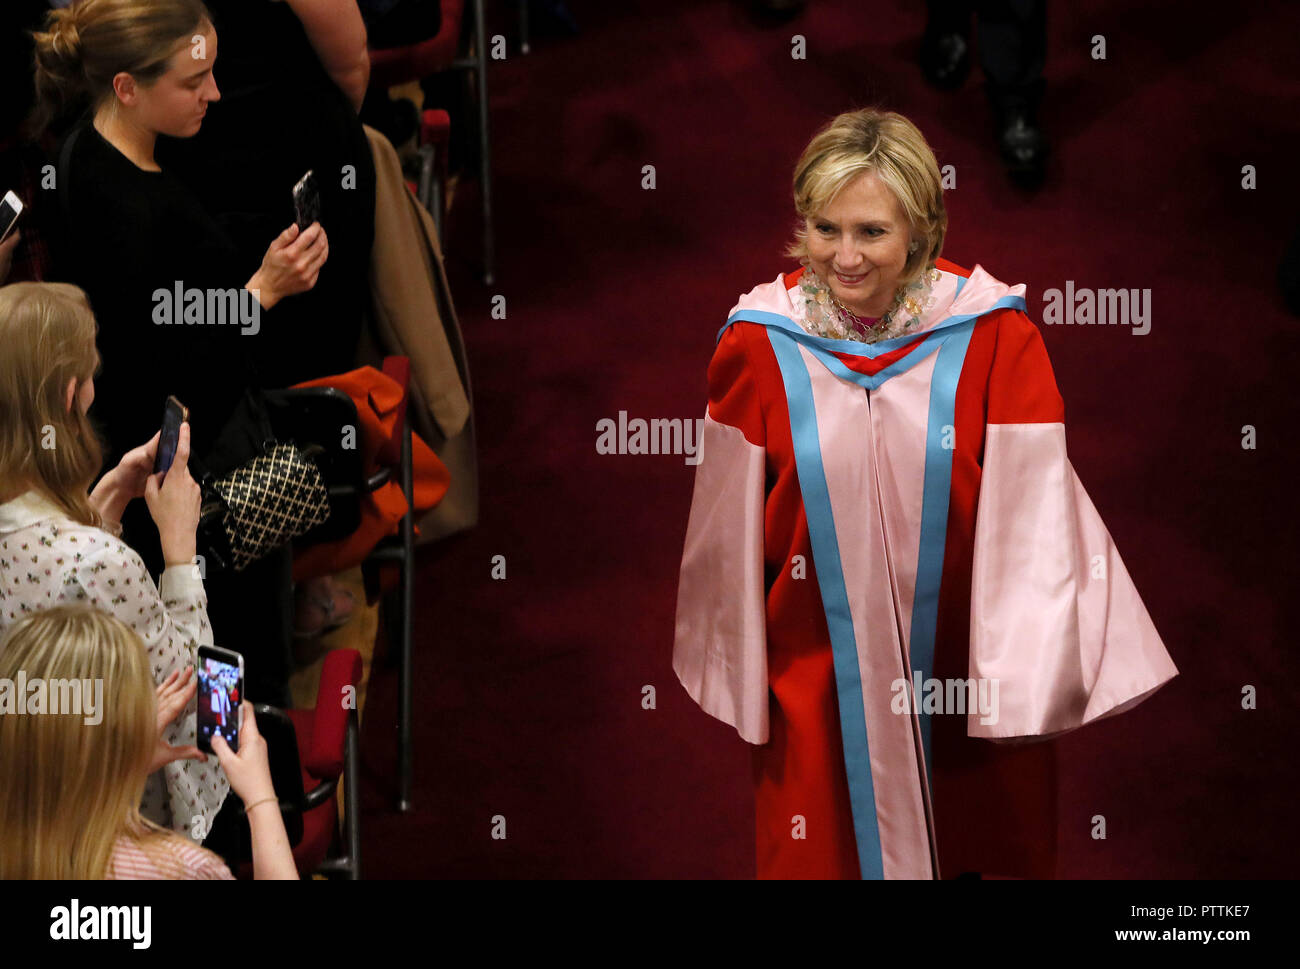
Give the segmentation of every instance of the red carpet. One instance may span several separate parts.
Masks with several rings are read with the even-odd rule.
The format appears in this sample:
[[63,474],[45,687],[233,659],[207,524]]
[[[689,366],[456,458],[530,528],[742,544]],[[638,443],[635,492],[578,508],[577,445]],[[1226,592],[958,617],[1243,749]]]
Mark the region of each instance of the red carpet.
[[[476,279],[479,229],[476,186],[463,187],[449,225],[448,262],[471,356],[481,451],[483,521],[474,532],[421,552],[417,614],[416,812],[394,812],[396,674],[377,663],[364,727],[364,860],[366,877],[753,877],[753,806],[746,744],[687,700],[670,667],[676,577],[694,473],[680,456],[597,455],[596,423],[604,417],[702,417],[706,367],[717,331],[737,295],[791,267],[781,254],[793,221],[788,179],[801,148],[824,119],[872,103],[907,113],[956,172],[945,257],[1028,286],[1030,313],[1040,320],[1046,288],[1150,288],[1153,314],[1147,336],[1123,327],[1042,327],[1065,401],[1071,459],[1106,522],[1182,675],[1136,710],[1061,740],[1061,877],[1291,877],[1297,860],[1294,649],[1294,514],[1296,327],[1277,294],[1275,266],[1300,217],[1295,195],[1300,88],[1286,44],[1300,35],[1300,10],[1288,3],[1235,4],[1230,14],[1178,17],[1179,7],[1094,2],[1051,6],[1045,123],[1055,151],[1048,183],[1035,194],[1012,189],[996,160],[978,68],[962,90],[944,95],[926,87],[914,62],[923,22],[922,4],[813,1],[790,25],[758,26],[736,2],[573,3],[583,33],[575,39],[536,38],[532,55],[518,54],[512,4],[495,11],[510,54],[491,76],[499,274],[490,290]],[[807,60],[790,58],[793,34],[807,37]],[[1090,58],[1094,34],[1106,37],[1107,60]],[[1257,169],[1258,190],[1241,189],[1245,164]],[[490,318],[492,296],[505,296],[507,319]],[[1245,424],[1257,428],[1257,449],[1240,446]],[[642,190],[642,166],[654,165],[657,188]],[[495,555],[506,557],[506,579],[490,577]],[[1256,689],[1258,710],[1241,709],[1246,686]],[[1106,840],[1090,837],[1096,815],[1106,818]],[[656,688],[657,708],[642,709],[644,687]],[[506,818],[506,839],[491,837],[496,815]]]

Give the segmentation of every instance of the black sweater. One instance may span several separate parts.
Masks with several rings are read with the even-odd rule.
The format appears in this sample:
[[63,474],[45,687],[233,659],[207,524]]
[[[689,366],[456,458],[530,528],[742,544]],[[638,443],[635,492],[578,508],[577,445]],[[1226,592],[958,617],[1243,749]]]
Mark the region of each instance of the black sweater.
[[[243,392],[256,379],[253,360],[272,327],[274,313],[259,312],[258,335],[243,335],[237,303],[232,323],[208,322],[222,307],[208,304],[208,292],[231,291],[246,312],[254,308],[251,294],[239,292],[258,266],[240,258],[233,244],[186,187],[167,173],[143,171],[103,138],[88,121],[70,132],[71,148],[60,152],[58,178],[63,228],[56,251],[57,276],[86,290],[98,322],[97,342],[103,362],[90,415],[108,441],[105,467],[111,467],[125,451],[146,442],[160,426],[165,399],[172,393],[191,409],[192,452],[202,456],[230,415]],[[186,324],[186,300],[175,306],[176,287],[203,293],[202,313],[191,298],[189,316],[206,322]]]

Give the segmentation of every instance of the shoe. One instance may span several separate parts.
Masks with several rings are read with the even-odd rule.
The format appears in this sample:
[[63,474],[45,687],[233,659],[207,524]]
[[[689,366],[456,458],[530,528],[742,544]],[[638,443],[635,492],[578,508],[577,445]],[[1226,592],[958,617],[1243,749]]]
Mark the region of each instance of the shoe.
[[998,135],[1000,154],[1008,173],[1014,181],[1029,185],[1040,183],[1045,175],[1049,147],[1046,137],[1026,111],[1012,111],[1003,116],[998,128]]
[[924,76],[929,83],[940,90],[951,90],[961,86],[970,72],[969,42],[960,33],[943,33],[926,36],[922,43],[920,55],[920,63]]
[[296,592],[294,637],[298,639],[313,639],[339,628],[347,623],[355,612],[356,602],[353,593],[348,589],[336,586],[329,576],[310,579],[301,583]]

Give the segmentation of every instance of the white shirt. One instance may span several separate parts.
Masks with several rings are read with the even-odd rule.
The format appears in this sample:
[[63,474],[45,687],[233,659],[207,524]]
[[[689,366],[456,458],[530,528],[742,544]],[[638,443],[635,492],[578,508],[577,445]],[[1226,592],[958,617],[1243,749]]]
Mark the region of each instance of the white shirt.
[[[85,602],[117,617],[133,629],[144,643],[155,682],[160,684],[173,671],[198,666],[197,647],[214,644],[203,582],[192,565],[167,567],[156,587],[140,556],[108,532],[70,520],[63,510],[33,490],[0,505],[0,635],[25,615],[61,604]],[[149,777],[140,809],[145,817],[202,842],[229,791],[229,782],[212,754],[206,764],[197,760],[174,761]],[[172,745],[193,745],[196,741],[196,700],[192,699],[184,715],[168,727],[165,739]]]

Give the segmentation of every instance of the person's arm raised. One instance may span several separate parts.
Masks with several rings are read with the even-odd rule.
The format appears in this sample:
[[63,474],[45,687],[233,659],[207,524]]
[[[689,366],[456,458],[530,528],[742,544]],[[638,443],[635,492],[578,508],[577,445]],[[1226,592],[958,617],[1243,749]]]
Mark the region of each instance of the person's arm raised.
[[252,705],[245,700],[241,705],[241,720],[238,753],[233,752],[218,731],[213,731],[212,746],[234,790],[243,801],[250,826],[253,860],[254,878],[258,880],[298,880],[299,876],[271,778],[266,741],[257,729]]
[[167,471],[146,475],[144,481],[144,497],[159,534],[160,545],[167,567],[195,565],[196,538],[201,506],[201,489],[187,470],[190,451],[190,428],[187,420],[180,425],[173,463]]
[[[156,585],[140,555],[116,537],[101,533],[66,535],[71,574],[63,584],[58,601],[83,602],[112,614],[130,626],[142,640],[156,683],[163,686],[171,675],[197,665],[197,648],[214,644],[201,568],[195,554],[195,532],[199,516],[200,488],[188,473],[189,429],[187,422],[181,426],[176,457],[167,473],[144,474],[145,498],[158,530],[166,566]],[[208,761],[183,758],[162,764],[171,828],[186,833],[208,830],[230,789],[224,774]],[[197,702],[187,694],[184,711],[171,719],[163,732],[168,743],[185,749],[196,743]]]

